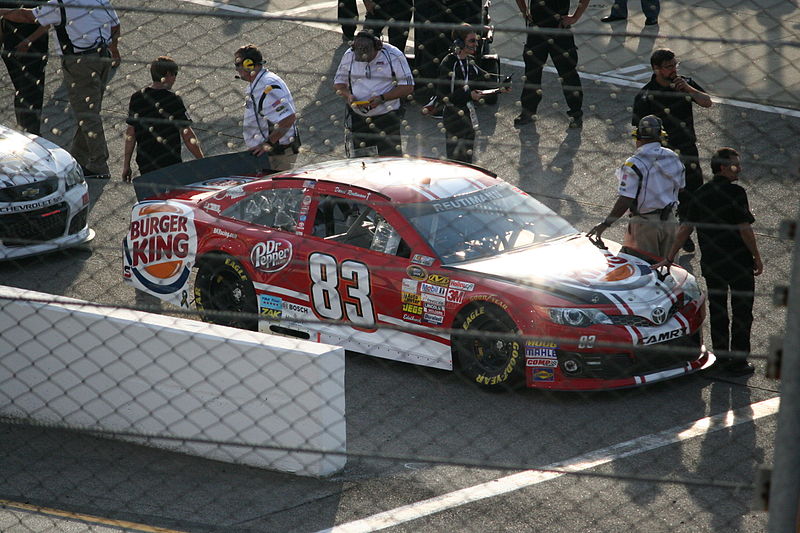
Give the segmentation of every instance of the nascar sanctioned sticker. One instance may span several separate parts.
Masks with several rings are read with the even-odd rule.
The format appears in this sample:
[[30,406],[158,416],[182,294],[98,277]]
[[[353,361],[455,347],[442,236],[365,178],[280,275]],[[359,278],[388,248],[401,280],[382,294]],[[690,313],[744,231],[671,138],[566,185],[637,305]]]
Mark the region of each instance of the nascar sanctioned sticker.
[[273,239],[256,244],[251,251],[250,258],[251,262],[255,268],[263,272],[270,273],[280,271],[290,263],[293,252],[292,243],[287,240],[280,238]]
[[184,307],[188,307],[186,288],[197,251],[197,237],[193,214],[190,208],[176,202],[149,201],[137,204],[133,207],[129,231],[123,242],[123,255],[125,278],[132,282],[140,290],[165,299],[171,303]]

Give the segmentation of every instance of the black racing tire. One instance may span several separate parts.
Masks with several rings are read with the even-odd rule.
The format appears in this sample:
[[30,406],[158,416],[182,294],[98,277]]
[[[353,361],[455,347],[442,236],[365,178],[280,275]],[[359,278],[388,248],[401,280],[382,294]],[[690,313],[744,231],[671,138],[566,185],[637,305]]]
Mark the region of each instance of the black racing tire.
[[196,307],[200,312],[202,320],[216,324],[254,331],[258,330],[258,307],[254,286],[247,273],[239,262],[227,255],[214,255],[203,258],[199,264],[194,290]]
[[516,387],[523,382],[525,360],[518,328],[511,318],[499,307],[487,302],[471,305],[462,310],[456,318],[453,325],[454,332],[452,336],[452,352],[458,371],[472,381],[487,389],[498,390]]

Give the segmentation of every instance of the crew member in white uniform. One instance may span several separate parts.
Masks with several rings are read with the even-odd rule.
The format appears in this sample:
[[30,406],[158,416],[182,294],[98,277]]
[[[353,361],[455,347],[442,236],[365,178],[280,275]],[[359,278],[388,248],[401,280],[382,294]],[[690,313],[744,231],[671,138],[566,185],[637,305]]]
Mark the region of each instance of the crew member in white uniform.
[[652,114],[642,118],[633,134],[638,149],[615,173],[619,181],[618,198],[607,218],[589,231],[587,236],[600,238],[603,232],[629,210],[630,219],[624,245],[660,258],[666,257],[675,239],[677,228],[675,210],[678,204],[678,194],[685,186],[685,167],[676,153],[660,144],[666,137],[660,119]]
[[292,169],[296,162],[300,144],[296,123],[296,111],[292,96],[284,81],[277,75],[263,66],[263,54],[253,45],[247,45],[236,50],[234,59],[235,66],[240,78],[250,83],[245,91],[245,108],[243,122],[243,137],[246,145],[254,155],[268,154],[271,169],[280,171]]
[[[50,0],[32,9],[0,9],[0,15],[13,22],[39,23],[42,32],[54,26],[59,43],[58,53],[62,55],[62,66],[70,104],[76,119],[77,126],[70,151],[89,177],[110,178],[108,163],[108,152],[101,115],[103,95],[113,67],[119,64],[120,56],[116,45],[120,32],[120,21],[114,9],[107,0]],[[28,40],[36,40],[33,35]]]
[[378,155],[402,155],[401,137],[402,115],[402,103],[414,90],[414,79],[404,54],[397,47],[383,42],[369,31],[361,31],[356,35],[352,45],[343,55],[334,78],[334,89],[347,102],[350,127],[353,137],[353,146],[355,150],[374,147]]

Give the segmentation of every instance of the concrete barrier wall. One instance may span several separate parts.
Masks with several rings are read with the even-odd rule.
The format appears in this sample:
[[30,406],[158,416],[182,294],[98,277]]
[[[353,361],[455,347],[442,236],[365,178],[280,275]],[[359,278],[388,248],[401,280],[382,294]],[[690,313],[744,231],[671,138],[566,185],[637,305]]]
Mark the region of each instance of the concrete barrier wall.
[[[0,414],[80,427],[142,434],[138,442],[214,459],[315,476],[328,475],[344,467],[346,446],[344,367],[344,350],[337,347],[143,312],[103,308],[87,302],[0,286]],[[266,448],[258,446],[308,449],[314,452],[300,452]]]

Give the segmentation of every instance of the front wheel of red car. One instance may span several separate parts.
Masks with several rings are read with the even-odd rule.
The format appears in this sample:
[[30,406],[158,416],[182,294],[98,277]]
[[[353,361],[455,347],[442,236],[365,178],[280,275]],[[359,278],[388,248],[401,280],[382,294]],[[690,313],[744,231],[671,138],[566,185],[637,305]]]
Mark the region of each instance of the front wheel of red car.
[[512,319],[501,309],[495,305],[486,303],[467,307],[456,318],[453,326],[452,347],[459,371],[473,382],[490,389],[502,389],[519,385],[524,380],[524,366],[525,362],[518,330]]
[[255,331],[258,327],[258,311],[256,295],[252,282],[241,264],[230,256],[217,255],[204,258],[199,264],[195,285],[195,305],[200,312],[203,320],[217,324]]

